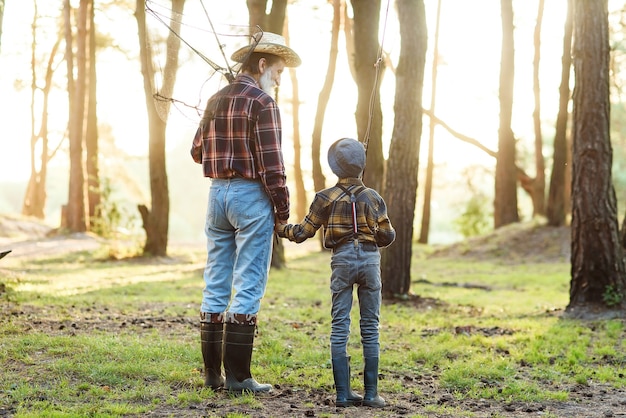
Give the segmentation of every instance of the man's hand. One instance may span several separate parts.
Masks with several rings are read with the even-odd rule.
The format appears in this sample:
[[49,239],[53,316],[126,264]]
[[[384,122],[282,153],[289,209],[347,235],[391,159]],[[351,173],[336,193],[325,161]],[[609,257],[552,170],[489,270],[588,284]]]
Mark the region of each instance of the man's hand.
[[282,238],[285,238],[285,231],[288,225],[286,222],[278,221],[275,223],[275,227],[274,229],[277,235]]

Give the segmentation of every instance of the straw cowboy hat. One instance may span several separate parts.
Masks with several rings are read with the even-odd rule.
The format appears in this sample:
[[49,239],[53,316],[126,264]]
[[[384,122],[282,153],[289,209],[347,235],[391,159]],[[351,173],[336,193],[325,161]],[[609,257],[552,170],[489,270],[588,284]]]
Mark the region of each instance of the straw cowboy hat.
[[238,62],[243,62],[247,57],[251,47],[256,44],[252,52],[272,54],[281,57],[285,62],[285,66],[290,67],[296,67],[301,64],[301,60],[297,53],[287,46],[284,37],[270,32],[258,32],[253,35],[254,39],[251,44],[239,49],[232,54],[231,59]]

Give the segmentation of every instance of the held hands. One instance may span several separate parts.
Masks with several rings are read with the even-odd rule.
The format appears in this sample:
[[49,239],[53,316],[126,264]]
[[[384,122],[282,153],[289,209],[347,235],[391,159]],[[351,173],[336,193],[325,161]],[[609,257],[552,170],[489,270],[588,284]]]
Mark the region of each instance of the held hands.
[[288,225],[286,221],[282,221],[276,220],[274,229],[277,235],[282,238],[286,238],[286,230]]

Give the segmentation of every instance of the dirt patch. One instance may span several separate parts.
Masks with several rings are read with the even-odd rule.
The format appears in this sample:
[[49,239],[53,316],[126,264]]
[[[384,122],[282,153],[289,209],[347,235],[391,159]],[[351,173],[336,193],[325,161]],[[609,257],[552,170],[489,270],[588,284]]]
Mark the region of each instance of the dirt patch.
[[555,227],[539,224],[532,224],[516,223],[498,229],[487,235],[468,239],[462,242],[440,247],[433,252],[429,257],[458,258],[481,260],[497,260],[502,263],[513,264],[538,263],[570,263],[571,247],[571,234],[569,226]]
[[[274,389],[270,394],[258,396],[259,406],[252,410],[250,406],[235,404],[227,391],[218,391],[215,397],[206,402],[184,408],[160,405],[145,417],[224,417],[229,414],[245,416],[264,417],[396,417],[407,416],[458,417],[461,412],[476,417],[529,417],[549,414],[553,417],[611,417],[626,416],[626,391],[614,389],[601,384],[575,385],[556,388],[570,393],[570,399],[566,402],[501,402],[490,400],[458,400],[455,394],[439,386],[439,377],[436,372],[426,375],[398,373],[394,370],[382,368],[380,372],[380,380],[401,381],[405,389],[402,393],[382,393],[388,404],[385,408],[375,409],[364,407],[336,408],[334,404],[334,391],[332,387],[309,389],[274,382]],[[0,306],[0,322],[9,321],[23,333],[41,333],[72,336],[97,332],[131,332],[135,334],[152,333],[156,330],[163,338],[169,339],[198,332],[197,317],[163,315],[165,306],[150,303],[142,307],[146,313],[132,316],[106,308],[86,307],[74,307],[64,312],[64,319],[56,319],[42,308],[5,303]],[[496,328],[481,328],[470,326],[457,326],[455,332],[462,335],[479,334],[487,337],[513,334],[514,330]],[[0,416],[11,417],[15,411],[12,405],[0,406]],[[439,329],[424,330],[424,339],[444,331]],[[171,387],[174,395],[190,388]],[[529,365],[520,365],[521,373],[530,373]],[[353,370],[353,379],[362,379],[362,375]],[[450,411],[449,413],[433,413],[434,408]],[[486,381],[481,383],[489,386],[495,383]],[[11,367],[21,367],[16,363]],[[200,376],[203,370],[197,369]]]
[[4,215],[0,215],[0,251],[12,251],[6,256],[11,258],[20,257],[36,258],[46,256],[82,251],[89,251],[97,249],[102,245],[103,241],[94,234],[86,233],[81,233],[66,235],[36,219]]
[[27,218],[2,214],[4,215],[0,215],[0,242],[5,241],[28,240],[42,238],[53,232],[53,228],[47,225],[43,222],[34,218]]

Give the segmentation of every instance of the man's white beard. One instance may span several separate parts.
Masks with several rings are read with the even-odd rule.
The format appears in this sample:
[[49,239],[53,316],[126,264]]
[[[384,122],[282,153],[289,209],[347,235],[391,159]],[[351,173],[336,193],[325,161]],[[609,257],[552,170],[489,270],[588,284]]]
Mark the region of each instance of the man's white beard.
[[271,96],[274,92],[275,84],[273,80],[272,81],[272,76],[271,71],[267,71],[263,74],[262,74],[259,80],[259,84],[262,90]]

